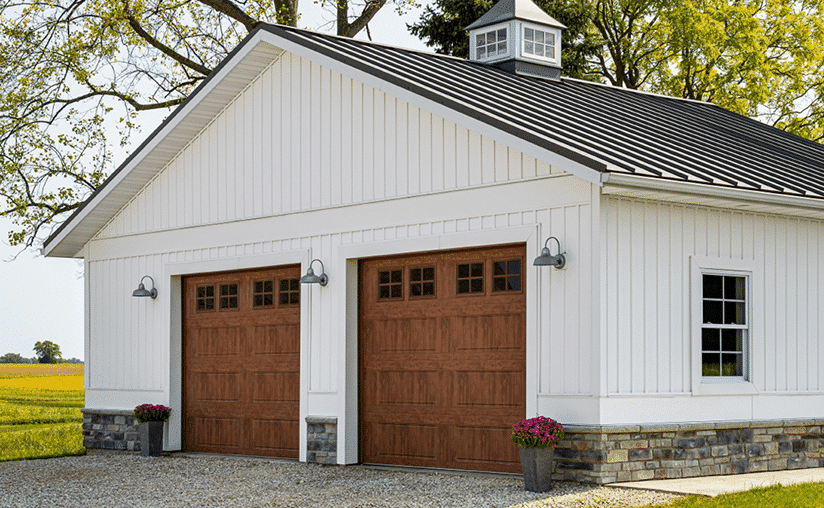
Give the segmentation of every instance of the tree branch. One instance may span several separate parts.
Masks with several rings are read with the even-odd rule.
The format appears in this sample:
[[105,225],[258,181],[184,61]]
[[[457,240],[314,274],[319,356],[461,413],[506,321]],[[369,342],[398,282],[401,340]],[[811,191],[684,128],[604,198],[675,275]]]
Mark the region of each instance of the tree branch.
[[181,55],[162,43],[147,32],[143,28],[138,21],[133,15],[129,15],[127,19],[131,28],[138,35],[152,46],[182,65],[192,69],[206,76],[211,73],[211,69]]

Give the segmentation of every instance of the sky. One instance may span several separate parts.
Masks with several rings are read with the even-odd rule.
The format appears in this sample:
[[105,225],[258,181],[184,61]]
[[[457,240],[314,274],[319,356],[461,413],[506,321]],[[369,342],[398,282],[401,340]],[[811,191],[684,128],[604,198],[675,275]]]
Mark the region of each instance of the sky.
[[[0,217],[0,304],[0,356],[10,352],[30,358],[35,356],[33,349],[35,342],[49,340],[59,345],[63,358],[84,358],[83,287],[82,260],[45,258],[35,251],[25,251],[8,245],[7,234],[12,226],[11,221]],[[429,51],[422,42],[408,32],[406,24],[418,21],[422,8],[413,9],[401,17],[395,10],[394,4],[387,3],[370,23],[372,41],[402,47]],[[324,23],[324,16],[317,3],[301,2],[308,7],[301,14],[299,26],[325,32],[334,32],[334,26],[319,28]],[[158,125],[154,123],[142,125],[142,132],[133,138],[133,146],[138,146]],[[357,38],[366,40],[366,32],[362,31]],[[126,158],[125,152],[118,159],[118,164]]]

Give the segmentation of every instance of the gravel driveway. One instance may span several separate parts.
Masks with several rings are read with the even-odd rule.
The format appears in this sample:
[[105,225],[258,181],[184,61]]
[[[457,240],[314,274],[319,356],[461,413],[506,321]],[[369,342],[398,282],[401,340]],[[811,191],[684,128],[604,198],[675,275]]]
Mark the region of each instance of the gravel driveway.
[[302,463],[226,457],[173,455],[156,458],[144,458],[136,454],[116,453],[96,453],[85,456],[0,463],[0,506],[7,507],[212,507],[445,507],[625,507],[669,502],[677,496],[652,492],[590,487],[564,482],[555,483],[550,493],[536,494],[524,492],[522,479],[505,476],[383,470],[360,466],[321,466]]

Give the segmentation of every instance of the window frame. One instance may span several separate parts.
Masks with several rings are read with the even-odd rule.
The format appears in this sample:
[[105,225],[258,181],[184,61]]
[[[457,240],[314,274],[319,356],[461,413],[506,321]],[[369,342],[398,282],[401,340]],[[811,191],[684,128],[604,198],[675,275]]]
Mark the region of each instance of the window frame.
[[[758,393],[754,379],[757,372],[753,365],[755,344],[763,343],[762,335],[756,325],[754,317],[763,314],[763,297],[752,289],[762,287],[760,271],[755,260],[737,260],[725,258],[715,258],[696,256],[691,256],[691,292],[690,296],[691,308],[692,391],[694,395],[741,395]],[[703,275],[715,275],[745,278],[745,306],[746,326],[740,329],[747,330],[743,348],[743,359],[744,369],[743,376],[702,376],[702,355],[703,349],[702,340],[704,303],[703,292]]]
[[[471,37],[471,53],[474,58],[473,60],[483,62],[500,60],[512,57],[515,41],[512,35],[512,31],[509,23],[502,25],[492,25],[484,27],[472,32]],[[478,48],[480,47],[477,42],[478,36],[482,35],[486,38],[487,34],[496,33],[496,54],[490,57],[487,50],[483,58],[478,57]],[[497,38],[497,34],[500,30],[504,30],[506,39],[506,49],[504,53],[497,52],[497,45],[501,42]],[[484,43],[483,47],[488,48],[491,44]]]
[[[559,63],[558,55],[560,50],[559,43],[559,34],[555,30],[535,25],[523,23],[521,25],[519,47],[521,56],[526,59],[533,59],[539,61],[543,61],[555,64]],[[540,56],[533,53],[528,53],[524,50],[527,43],[526,34],[527,29],[544,33],[544,35],[550,34],[554,40],[551,46],[553,49],[554,56],[552,57]],[[544,44],[545,47],[550,45]]]

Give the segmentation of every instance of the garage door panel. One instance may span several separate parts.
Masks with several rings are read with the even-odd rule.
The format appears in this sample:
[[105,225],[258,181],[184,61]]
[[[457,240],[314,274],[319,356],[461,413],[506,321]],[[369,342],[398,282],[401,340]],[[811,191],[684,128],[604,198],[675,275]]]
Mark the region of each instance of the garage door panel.
[[378,347],[371,351],[377,353],[404,353],[421,351],[426,352],[436,351],[438,339],[438,321],[434,318],[410,318],[396,317],[392,319],[377,319],[371,322],[370,328],[366,333],[373,337],[381,337],[381,341],[366,341],[370,344],[374,344]]
[[510,471],[517,470],[520,465],[520,459],[517,447],[509,441],[509,427],[503,426],[498,427],[492,426],[460,426],[450,430],[450,439],[456,443],[455,450],[455,462],[463,464],[465,469],[473,469],[484,466],[484,464],[493,464],[503,470]]
[[[184,374],[183,379],[184,449],[203,452],[296,457],[299,440],[299,401],[300,309],[295,285],[300,273],[299,266],[283,268],[215,274],[187,277],[184,281]],[[221,285],[226,283],[237,284],[231,289],[232,309],[220,310]],[[212,304],[198,306],[198,295],[215,296]],[[282,305],[278,290],[285,279],[286,304]]]
[[206,372],[202,372],[191,382],[192,388],[192,393],[196,394],[197,400],[205,402],[236,402],[240,400],[240,396],[241,375],[236,373]]
[[194,417],[189,419],[189,430],[193,443],[205,448],[209,448],[214,451],[220,448],[228,448],[240,451],[243,435],[237,430],[242,428],[241,420],[237,418],[224,418]]
[[456,337],[455,348],[458,351],[486,350],[497,351],[507,350],[520,351],[523,347],[522,338],[525,334],[523,327],[525,316],[521,314],[499,315],[469,316],[458,316],[450,319],[452,337]]
[[252,400],[255,402],[273,402],[290,403],[299,402],[299,374],[295,372],[264,372],[251,374],[252,382]]
[[[512,285],[517,291],[494,293],[491,276],[496,260],[516,260],[515,266],[523,266],[523,246],[406,256],[362,261],[360,265],[359,313],[361,458],[365,462],[465,469],[521,472],[517,450],[508,439],[510,426],[525,416],[525,298],[522,278]],[[434,267],[434,293],[428,300],[414,299],[422,290],[412,291],[422,272],[413,272],[423,265]],[[459,274],[484,274],[476,277],[480,282],[458,286]],[[468,261],[483,268],[458,271],[457,266]],[[456,422],[460,422],[468,436],[456,431]],[[468,288],[478,290],[476,294],[459,293]]]
[[[385,424],[372,424],[367,427],[365,433],[375,437],[371,441],[374,446],[372,452],[375,456],[383,459],[388,463],[407,463],[415,461],[425,461],[433,463],[437,458],[434,452],[441,448],[438,436],[439,430],[437,426],[433,425],[383,423]],[[420,465],[417,462],[413,465]]]
[[298,424],[294,418],[286,419],[252,419],[251,426],[251,446],[253,454],[294,458],[298,458],[298,443],[295,438],[299,431]]
[[292,339],[300,334],[299,325],[271,325],[269,326],[255,326],[249,327],[251,336],[250,341],[251,354],[258,356],[271,355],[290,355],[299,354],[299,342],[297,343]]
[[226,326],[222,327],[192,327],[187,330],[187,353],[193,357],[202,356],[206,357],[225,356],[237,356],[241,354],[240,343],[241,345],[240,336],[237,329]]
[[[454,373],[454,380],[453,391],[456,395],[455,404],[460,407],[482,408],[486,410],[497,407],[510,408],[519,407],[523,404],[520,400],[523,396],[523,386],[521,382],[522,374],[518,372],[463,371]],[[484,386],[485,390],[478,390],[478,386]]]
[[411,371],[388,371],[380,371],[376,377],[377,383],[377,394],[376,398],[379,404],[393,403],[403,405],[434,406],[438,401],[436,388],[441,376],[441,372]]

